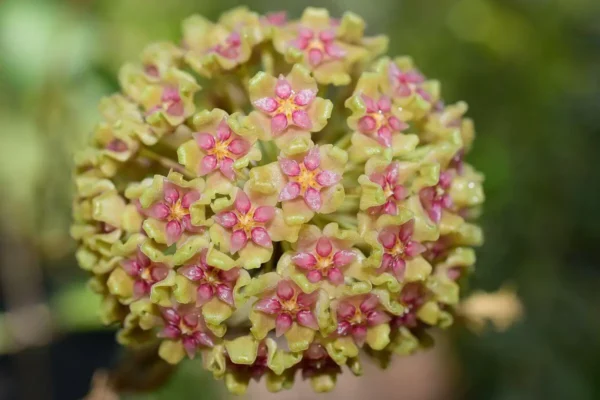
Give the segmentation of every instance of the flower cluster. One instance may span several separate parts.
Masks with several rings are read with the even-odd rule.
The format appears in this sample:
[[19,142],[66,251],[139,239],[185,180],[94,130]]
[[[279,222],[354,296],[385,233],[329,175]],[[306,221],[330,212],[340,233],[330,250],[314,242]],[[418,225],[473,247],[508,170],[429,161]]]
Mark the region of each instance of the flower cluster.
[[196,15],[184,21],[182,44],[158,43],[147,47],[139,62],[124,66],[120,74],[121,92],[101,101],[102,122],[95,129],[91,145],[76,156],[73,237],[80,243],[76,256],[82,268],[91,272],[90,287],[103,297],[101,313],[104,323],[119,325],[118,340],[126,346],[158,341],[160,357],[173,365],[188,357],[202,357],[205,366],[234,393],[243,393],[251,379],[265,379],[271,391],[289,388],[297,375],[310,380],[316,392],[332,390],[337,376],[347,368],[356,375],[361,373],[359,355],[385,359],[391,354],[409,355],[429,342],[426,332],[435,327],[447,328],[453,322],[462,280],[476,263],[472,247],[483,241],[479,227],[472,222],[484,200],[481,175],[464,161],[474,139],[473,123],[464,116],[467,104],[444,105],[438,82],[428,79],[408,57],[382,58],[388,44],[385,37],[364,37],[365,21],[348,12],[339,19],[330,17],[327,10],[308,8],[298,20],[288,20],[283,12],[262,16],[241,7],[224,14],[216,24]]

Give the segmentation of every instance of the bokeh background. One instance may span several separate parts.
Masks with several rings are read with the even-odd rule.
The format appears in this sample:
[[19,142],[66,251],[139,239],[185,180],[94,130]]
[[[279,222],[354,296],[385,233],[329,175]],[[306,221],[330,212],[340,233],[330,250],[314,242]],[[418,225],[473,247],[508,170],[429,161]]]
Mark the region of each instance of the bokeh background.
[[[386,33],[391,37],[390,54],[411,54],[427,76],[440,78],[445,99],[467,101],[479,135],[469,161],[485,173],[487,201],[482,219],[487,243],[479,250],[477,271],[470,283],[473,289],[496,290],[507,282],[515,288],[524,305],[526,317],[503,334],[489,330],[478,336],[463,328],[442,335],[437,350],[398,362],[392,371],[383,373],[368,369],[366,378],[344,381],[329,398],[360,398],[377,393],[378,397],[422,400],[473,399],[515,400],[524,399],[600,399],[600,43],[600,0],[373,0],[301,1],[249,0],[246,4],[258,12],[286,9],[295,18],[306,5],[326,6],[336,16],[349,9],[366,18],[369,32]],[[230,0],[2,0],[0,8],[0,399],[77,399],[88,393],[94,371],[116,365],[121,356],[110,329],[101,327],[95,313],[99,300],[84,288],[85,274],[77,269],[73,254],[74,244],[69,237],[71,182],[71,154],[82,146],[98,117],[97,100],[117,89],[116,72],[123,62],[134,59],[145,44],[158,39],[179,40],[179,21],[195,11],[215,19],[219,13],[240,3]],[[190,362],[170,377],[166,385],[152,395],[126,394],[126,399],[225,399],[219,385],[200,373],[197,365]],[[311,398],[309,392],[299,391],[279,398]]]

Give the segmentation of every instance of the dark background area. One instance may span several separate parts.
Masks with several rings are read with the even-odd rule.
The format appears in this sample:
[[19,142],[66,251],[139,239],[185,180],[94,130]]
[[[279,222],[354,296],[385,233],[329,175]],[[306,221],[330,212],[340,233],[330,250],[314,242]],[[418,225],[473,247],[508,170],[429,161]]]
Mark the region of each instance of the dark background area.
[[[485,174],[486,203],[482,220],[487,242],[478,252],[477,270],[471,281],[471,289],[495,290],[507,282],[515,287],[525,309],[525,318],[503,334],[488,331],[479,336],[459,328],[450,334],[460,372],[453,390],[443,399],[600,399],[600,166],[600,2],[596,0],[384,0],[370,1],[346,0],[321,2],[254,0],[245,4],[259,12],[286,10],[294,18],[308,5],[326,6],[336,16],[349,9],[365,17],[369,32],[390,35],[390,55],[410,54],[425,73],[442,81],[442,94],[448,101],[467,100],[478,134],[469,161]],[[87,393],[93,371],[116,363],[120,355],[111,330],[103,328],[97,318],[98,299],[85,288],[85,273],[79,271],[73,258],[74,242],[69,238],[72,152],[84,144],[98,116],[96,106],[101,96],[117,91],[116,71],[123,62],[135,59],[144,45],[157,39],[179,40],[179,22],[194,11],[215,19],[221,12],[240,3],[232,1],[169,0],[5,0],[0,3],[0,294],[0,399],[75,399]],[[159,394],[140,398],[215,398],[210,381],[188,363]]]

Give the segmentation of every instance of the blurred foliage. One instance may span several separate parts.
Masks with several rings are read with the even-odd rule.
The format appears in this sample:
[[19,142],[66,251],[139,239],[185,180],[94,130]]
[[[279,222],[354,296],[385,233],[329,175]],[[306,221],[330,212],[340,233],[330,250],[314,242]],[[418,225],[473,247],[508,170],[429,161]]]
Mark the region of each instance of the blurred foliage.
[[[442,80],[444,97],[449,101],[467,100],[479,134],[470,161],[485,173],[487,201],[483,222],[488,242],[479,252],[478,270],[472,284],[473,288],[496,289],[505,281],[513,282],[525,304],[526,320],[506,333],[476,337],[461,331],[458,339],[464,379],[462,397],[477,399],[600,399],[600,290],[600,257],[596,247],[600,238],[600,169],[596,162],[600,146],[600,4],[598,0],[449,0],[422,1],[400,0],[314,2],[254,0],[247,4],[258,11],[279,10],[283,4],[294,17],[308,4],[326,5],[334,15],[349,9],[362,15],[369,23],[369,31],[387,33],[391,38],[391,53],[412,55],[425,73]],[[67,234],[70,217],[70,161],[73,150],[81,147],[96,120],[98,98],[115,90],[117,69],[124,61],[134,59],[144,44],[157,39],[178,40],[179,21],[194,11],[211,17],[239,3],[231,0],[212,2],[188,0],[153,1],[147,0],[5,0],[0,3],[0,183],[3,189],[0,210],[5,229],[35,242],[43,255],[44,265],[53,269],[48,278],[62,308],[85,301],[69,286],[80,284],[71,254],[74,247]],[[184,370],[164,391],[199,388],[198,398],[207,398],[195,376],[188,385]],[[91,326],[66,319],[65,326]],[[183,398],[172,392],[170,398]]]

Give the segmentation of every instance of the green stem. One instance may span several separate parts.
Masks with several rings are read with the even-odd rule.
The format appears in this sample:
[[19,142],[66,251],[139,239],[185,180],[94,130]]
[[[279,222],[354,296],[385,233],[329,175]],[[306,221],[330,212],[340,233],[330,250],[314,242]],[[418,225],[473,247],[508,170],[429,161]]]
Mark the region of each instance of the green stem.
[[360,196],[357,194],[346,194],[344,201],[336,211],[336,213],[344,213],[355,214],[359,211]]
[[143,148],[138,151],[139,156],[150,159],[157,162],[164,167],[175,171],[180,173],[189,179],[196,178],[194,174],[187,170],[183,166],[176,162],[172,160],[158,154],[146,148]]

